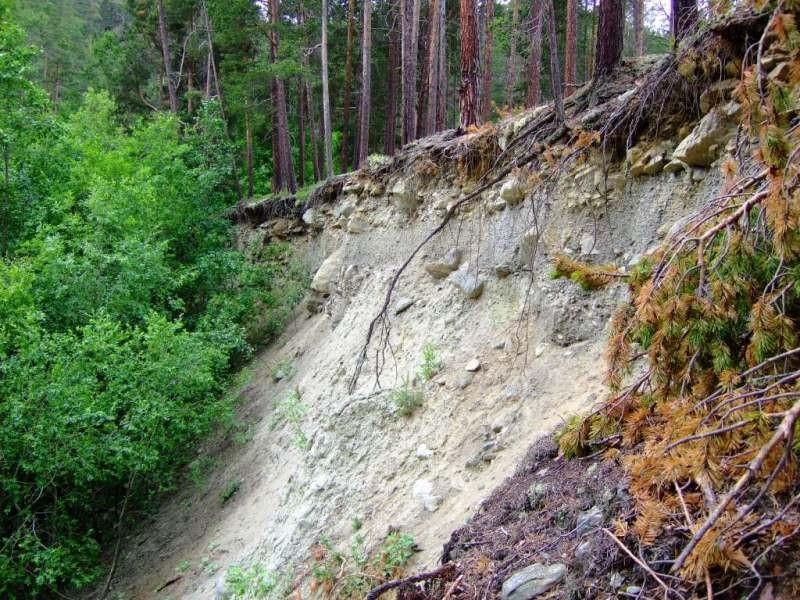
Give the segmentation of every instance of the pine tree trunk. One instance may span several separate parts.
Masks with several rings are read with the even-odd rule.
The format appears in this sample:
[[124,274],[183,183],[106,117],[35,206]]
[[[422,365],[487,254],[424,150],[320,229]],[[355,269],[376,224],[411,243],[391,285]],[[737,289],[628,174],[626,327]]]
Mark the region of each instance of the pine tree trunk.
[[178,101],[176,88],[172,73],[172,62],[168,36],[166,26],[166,21],[163,0],[157,0],[158,26],[160,42],[164,65],[164,71],[167,83],[169,98],[170,110],[174,115],[178,110]]
[[438,0],[439,4],[439,57],[437,93],[438,97],[438,106],[434,131],[440,131],[445,129],[447,109],[448,77],[447,50],[446,21],[446,0]]
[[493,38],[492,23],[494,16],[494,0],[484,0],[484,47],[483,56],[482,85],[480,119],[481,122],[489,122],[492,108],[492,99],[491,94],[492,90],[493,50]]
[[194,113],[193,93],[194,91],[193,66],[190,62],[187,66],[187,111],[190,116]]
[[517,83],[517,63],[518,59],[517,52],[517,40],[519,25],[519,0],[512,0],[512,19],[511,30],[509,33],[509,42],[510,46],[508,67],[506,83],[506,104],[509,108],[514,106],[514,93]]
[[362,167],[366,162],[369,146],[369,137],[371,102],[371,48],[372,44],[371,27],[371,0],[365,0],[363,7],[362,56],[362,81],[358,154],[357,167]]
[[426,116],[428,112],[428,106],[431,93],[429,82],[429,63],[428,59],[430,48],[430,38],[431,22],[429,13],[427,21],[427,30],[419,37],[419,56],[421,57],[420,80],[418,91],[417,116],[417,126],[416,137],[421,138],[425,136],[427,131],[427,123]]
[[577,26],[578,0],[567,0],[566,28],[565,41],[564,87],[564,94],[567,98],[574,92],[577,82]]
[[688,34],[694,30],[698,20],[698,13],[697,0],[671,0],[671,30],[676,44]]
[[245,159],[246,165],[248,198],[252,198],[254,194],[254,176],[253,153],[253,135],[251,117],[248,109],[245,115],[246,143],[246,154]]
[[543,0],[533,0],[531,6],[531,37],[528,70],[528,85],[526,103],[526,107],[531,108],[537,106],[541,98],[541,70],[542,48],[542,34]]
[[553,0],[545,0],[547,13],[547,26],[549,41],[550,71],[552,93],[557,119],[560,124],[565,123],[565,117],[561,82],[557,40],[556,20]]
[[600,0],[600,10],[597,34],[596,55],[594,77],[598,78],[610,74],[618,64],[622,54],[624,26],[624,9],[623,0]]
[[403,104],[402,135],[403,145],[415,140],[417,122],[416,105],[417,98],[416,83],[417,78],[418,30],[419,0],[401,0],[402,44],[402,96]]
[[314,173],[314,182],[322,180],[322,164],[318,140],[319,136],[320,128],[314,109],[313,92],[309,81],[305,81],[305,111],[309,128],[312,158],[312,162]]
[[398,0],[390,0],[389,22],[388,66],[389,70],[388,77],[387,103],[386,110],[386,121],[384,135],[384,153],[389,156],[394,156],[396,147],[396,121],[397,113],[398,73],[399,66],[398,57],[401,52],[400,48],[401,44],[399,27],[401,18],[398,9]]
[[460,102],[460,128],[462,132],[477,123],[477,93],[478,79],[477,75],[478,61],[478,37],[475,0],[460,0],[461,48],[460,56],[461,74],[461,83],[459,92]]
[[342,127],[342,131],[340,161],[342,172],[349,171],[350,157],[348,144],[350,133],[350,118],[352,99],[353,61],[353,49],[355,41],[355,22],[356,0],[349,0],[348,5],[348,16],[347,39],[345,68],[343,92]]
[[427,109],[425,116],[425,134],[429,135],[436,132],[436,120],[439,103],[439,55],[440,33],[439,0],[431,0],[429,6],[429,29],[427,53],[427,86],[428,90]]
[[594,67],[594,53],[596,46],[596,28],[597,24],[596,11],[596,0],[587,0],[587,12],[589,12],[589,25],[587,33],[585,48],[586,48],[585,63],[585,73],[587,79],[593,77]]
[[322,0],[322,14],[321,51],[322,73],[323,103],[323,115],[325,170],[326,178],[333,178],[332,139],[330,101],[328,67],[328,0]]
[[[285,87],[283,80],[274,76],[271,81],[273,108],[273,118],[276,153],[273,158],[275,176],[275,191],[286,189],[293,194],[296,190],[296,183],[292,163],[291,148],[288,131],[288,118],[286,102]],[[270,59],[273,64],[277,62],[279,43],[279,36],[277,28],[280,21],[279,12],[279,0],[270,0],[270,15],[272,27],[270,31]]]
[[[302,83],[305,93],[301,98],[301,103],[300,110],[304,113],[310,136],[311,145],[312,163],[314,175],[314,181],[316,182],[322,179],[322,173],[319,149],[318,145],[319,129],[318,123],[314,109],[313,93],[310,81],[306,79]],[[309,63],[308,54],[305,50],[308,45],[308,40],[306,36],[306,31],[304,26],[304,35],[303,39],[304,45],[304,49],[301,61],[305,71],[309,73]],[[302,1],[301,3],[298,16],[300,23],[304,25],[306,21],[306,15]]]
[[644,0],[632,0],[634,37],[634,52],[635,56],[641,56],[645,53],[644,34]]
[[302,79],[298,79],[298,99],[299,103],[298,118],[299,145],[298,152],[299,165],[298,172],[298,184],[300,188],[305,187],[306,144],[306,136],[305,97],[305,89]]

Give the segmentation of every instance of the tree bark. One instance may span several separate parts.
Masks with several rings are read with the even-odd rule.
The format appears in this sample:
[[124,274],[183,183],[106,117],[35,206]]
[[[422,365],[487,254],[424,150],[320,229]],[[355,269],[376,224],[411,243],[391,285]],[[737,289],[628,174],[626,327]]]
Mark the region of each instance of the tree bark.
[[306,93],[305,96],[305,110],[309,127],[311,145],[312,161],[315,182],[322,179],[322,166],[320,156],[320,151],[318,142],[320,127],[314,110],[313,93],[310,82],[306,79],[305,84]]
[[506,82],[506,104],[509,108],[514,106],[514,93],[517,83],[517,63],[518,59],[517,52],[517,40],[519,25],[519,0],[512,0],[512,20],[511,29],[509,33],[509,45],[510,43],[508,68]]
[[445,128],[447,107],[448,74],[447,55],[446,16],[446,0],[438,0],[439,4],[439,41],[438,92],[438,106],[434,131],[440,131]]
[[245,160],[246,162],[248,198],[252,198],[254,194],[253,145],[253,134],[251,117],[248,108],[245,117],[246,141],[246,153]]
[[645,53],[644,34],[644,0],[632,0],[634,39],[634,52],[635,56],[641,56]]
[[698,20],[698,13],[697,0],[671,0],[671,30],[676,44],[688,34],[694,30]]
[[[275,177],[275,191],[286,189],[293,194],[297,188],[292,163],[291,148],[288,131],[288,118],[286,102],[285,88],[283,80],[277,77],[272,77],[271,83],[273,106],[273,118],[276,153],[273,157]],[[277,62],[279,43],[278,25],[280,21],[279,6],[279,0],[270,0],[270,16],[272,26],[270,30],[270,59],[273,64]]]
[[594,74],[594,53],[596,45],[596,27],[597,23],[596,12],[596,0],[587,0],[587,11],[589,14],[589,24],[586,38],[585,73],[587,79]]
[[461,74],[461,84],[459,92],[460,98],[460,128],[462,132],[477,123],[477,93],[478,79],[477,75],[478,57],[478,33],[477,28],[475,0],[460,0],[461,48],[460,56]]
[[325,173],[327,178],[333,177],[332,141],[331,125],[330,102],[328,67],[328,0],[322,0],[322,14],[321,51],[322,73],[323,103],[323,116],[325,168]]
[[493,77],[492,78],[493,38],[492,23],[494,16],[494,0],[484,0],[484,17],[483,21],[484,33],[483,67],[482,74],[482,88],[481,99],[480,122],[489,122],[492,108],[492,97],[491,97]]
[[427,108],[424,118],[424,134],[429,135],[436,131],[436,119],[439,103],[439,89],[438,85],[439,79],[439,47],[440,41],[439,0],[430,0],[429,7],[429,17],[427,55],[427,86],[428,91]]
[[598,78],[610,74],[618,64],[622,55],[624,26],[624,9],[623,0],[600,0],[600,11],[597,32],[597,38],[594,77]]
[[402,70],[403,130],[402,135],[403,145],[412,141],[416,138],[417,120],[416,106],[417,98],[416,85],[417,75],[418,35],[419,0],[401,0],[402,44]]
[[386,121],[384,135],[384,153],[389,156],[394,156],[396,147],[396,129],[398,80],[398,72],[399,66],[398,57],[401,52],[401,46],[399,26],[400,17],[398,9],[398,0],[390,0],[389,22],[388,66],[389,70],[388,77],[387,103],[386,110]]
[[429,3],[428,18],[426,21],[427,30],[419,36],[419,55],[418,62],[421,62],[419,77],[417,113],[417,125],[416,138],[424,137],[427,133],[427,122],[426,118],[428,111],[428,106],[431,93],[429,82],[429,71],[430,65],[427,59],[430,51],[430,32],[431,28],[430,11],[430,5]]
[[564,95],[567,97],[574,92],[577,82],[577,26],[578,0],[567,0],[565,47],[564,82]]
[[187,66],[187,111],[190,116],[194,113],[194,104],[193,97],[194,89],[193,66],[190,62]]
[[306,144],[306,127],[305,104],[305,87],[302,79],[298,79],[298,98],[299,102],[298,119],[299,146],[298,151],[299,166],[298,171],[298,184],[300,188],[305,187]]
[[556,21],[553,0],[545,0],[547,13],[547,25],[549,40],[550,72],[551,84],[553,98],[557,119],[560,124],[565,123],[565,117],[561,82],[557,40]]
[[528,70],[528,85],[526,103],[526,107],[531,108],[539,104],[541,97],[541,76],[542,34],[543,0],[533,0],[531,7],[531,37]]
[[[319,128],[314,109],[313,93],[310,81],[304,77],[303,86],[305,94],[301,98],[301,105],[300,110],[304,112],[309,131],[311,144],[312,162],[315,182],[322,179],[322,171],[318,144]],[[308,41],[304,27],[303,34],[304,47],[301,62],[305,72],[310,72],[309,64]],[[304,25],[306,21],[306,16],[303,3],[301,1],[299,13],[299,17],[300,23]]]
[[355,41],[355,22],[356,0],[349,0],[348,5],[348,16],[347,39],[345,68],[343,92],[342,129],[341,147],[340,160],[342,172],[347,172],[350,164],[350,153],[348,145],[350,133],[350,117],[352,98],[353,60],[353,48]]
[[371,48],[372,44],[371,35],[371,0],[365,0],[363,7],[362,57],[362,84],[360,110],[360,119],[357,166],[362,167],[365,163],[368,155],[371,102]]
[[172,62],[168,36],[166,26],[166,21],[163,0],[157,0],[158,25],[160,44],[161,44],[164,67],[164,71],[167,82],[170,110],[174,115],[178,110],[178,101],[176,88],[172,73]]

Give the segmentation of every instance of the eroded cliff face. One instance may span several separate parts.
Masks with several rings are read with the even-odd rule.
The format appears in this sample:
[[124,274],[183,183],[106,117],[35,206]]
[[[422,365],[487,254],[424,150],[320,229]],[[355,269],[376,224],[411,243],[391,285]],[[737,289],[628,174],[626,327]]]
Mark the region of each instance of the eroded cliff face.
[[[454,204],[479,185],[462,171],[436,160],[455,142],[439,139],[418,141],[393,162],[347,177],[333,201],[243,230],[241,243],[256,246],[272,236],[287,237],[307,262],[313,277],[310,293],[280,340],[253,360],[251,378],[242,388],[241,421],[246,424],[245,442],[204,449],[196,463],[212,465],[207,480],[198,485],[187,482],[146,527],[125,542],[113,590],[128,598],[212,598],[216,582],[230,566],[259,563],[276,570],[291,568],[298,583],[309,573],[310,549],[325,535],[338,547],[349,548],[355,519],[368,547],[380,543],[390,526],[412,534],[420,549],[414,560],[419,568],[436,564],[447,537],[514,468],[532,442],[603,395],[603,352],[607,320],[625,292],[622,285],[590,293],[567,281],[551,279],[552,259],[558,252],[593,262],[611,262],[628,267],[666,235],[672,225],[714,194],[719,186],[718,169],[683,165],[663,171],[682,138],[642,143],[625,163],[596,155],[546,182],[524,168],[511,170],[506,177],[457,210],[445,229],[426,244],[398,280],[388,305],[389,329],[380,329],[367,353],[362,374],[351,391],[351,378],[370,323],[383,307],[393,275]],[[492,136],[500,148],[535,115],[531,113],[503,122]],[[422,401],[409,417],[400,414],[393,394],[408,385]],[[426,349],[435,366],[428,381],[420,375]],[[659,165],[630,172],[636,163]],[[237,485],[227,502],[220,498]]]

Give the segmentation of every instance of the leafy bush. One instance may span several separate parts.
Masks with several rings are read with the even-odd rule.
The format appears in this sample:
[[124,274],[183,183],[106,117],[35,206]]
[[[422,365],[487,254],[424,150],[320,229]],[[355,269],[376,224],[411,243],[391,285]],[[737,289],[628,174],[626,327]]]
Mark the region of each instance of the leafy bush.
[[411,535],[392,530],[373,554],[369,555],[363,535],[356,534],[351,541],[349,551],[345,552],[338,550],[328,537],[323,537],[319,543],[311,549],[314,561],[312,567],[312,591],[320,590],[325,597],[340,600],[352,600],[364,598],[371,589],[383,582],[402,576],[405,567],[413,555],[418,549]]
[[428,381],[443,368],[443,364],[439,356],[438,349],[433,343],[426,343],[423,349],[422,358],[422,362],[419,368],[419,375],[423,381]]
[[234,232],[222,214],[237,199],[231,194],[232,158],[217,104],[203,103],[194,122],[183,126],[172,117],[161,116],[123,128],[116,122],[116,106],[105,93],[88,93],[82,107],[69,117],[55,120],[42,92],[26,79],[31,53],[24,49],[24,35],[0,18],[0,150],[7,148],[11,159],[0,214],[0,500],[0,598],[47,597],[60,589],[85,587],[100,576],[99,557],[121,517],[141,511],[162,492],[174,486],[176,470],[189,459],[193,443],[230,415],[234,398],[224,393],[231,373],[261,343],[279,332],[308,281],[287,245],[269,245],[252,261],[233,248]]
[[257,563],[247,567],[233,566],[228,569],[225,579],[226,588],[231,600],[250,600],[270,598],[283,599],[292,591],[292,572],[277,572],[266,569],[263,565]]
[[393,391],[391,398],[396,407],[399,414],[407,417],[412,415],[416,409],[422,406],[424,402],[424,396],[423,392],[415,388],[409,380],[405,380],[403,386]]
[[298,449],[305,450],[308,448],[308,439],[302,428],[302,424],[308,411],[308,407],[301,401],[299,392],[296,390],[292,390],[276,406],[276,412],[273,427],[283,423],[288,423],[293,432],[293,443]]

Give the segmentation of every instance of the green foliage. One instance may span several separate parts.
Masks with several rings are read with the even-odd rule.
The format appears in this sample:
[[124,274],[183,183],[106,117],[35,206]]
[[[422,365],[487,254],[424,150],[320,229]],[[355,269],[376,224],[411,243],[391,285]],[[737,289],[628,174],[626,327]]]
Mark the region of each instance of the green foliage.
[[285,598],[291,592],[293,576],[291,571],[280,572],[269,570],[258,562],[248,567],[233,566],[228,569],[225,578],[226,588],[232,600],[250,600],[276,598],[276,600]]
[[412,415],[417,408],[421,407],[424,403],[424,395],[422,391],[415,388],[407,378],[401,387],[393,391],[391,398],[399,414],[407,417]]
[[357,534],[353,536],[348,551],[339,551],[328,537],[324,536],[313,550],[314,561],[311,571],[313,582],[312,589],[322,589],[325,597],[346,600],[361,599],[375,586],[385,581],[401,576],[405,567],[413,555],[418,549],[411,535],[397,531],[391,531],[372,555],[368,552],[363,535]]
[[286,357],[277,362],[271,369],[271,376],[273,381],[290,380],[295,374],[297,369],[293,362],[290,358]]
[[[102,546],[113,533],[122,506],[139,511],[175,484],[177,469],[190,458],[194,442],[230,418],[233,396],[225,393],[231,371],[251,353],[253,347],[278,333],[308,281],[286,245],[268,246],[252,261],[233,248],[233,228],[221,215],[236,200],[231,188],[232,152],[216,102],[203,103],[188,124],[166,116],[128,121],[126,128],[117,120],[118,108],[106,92],[90,92],[71,116],[53,117],[43,91],[30,81],[33,54],[19,29],[2,19],[0,31],[0,152],[8,157],[8,178],[0,176],[0,519],[0,598],[46,597],[62,588],[81,588],[97,580]],[[202,479],[205,465],[196,463],[189,476]]]
[[220,500],[223,505],[227,503],[239,490],[241,486],[242,481],[238,480],[232,480],[227,483],[220,495]]
[[277,403],[275,413],[275,418],[273,422],[273,427],[286,422],[290,427],[293,433],[293,442],[296,447],[301,450],[307,450],[309,442],[307,437],[302,428],[302,424],[308,411],[308,408],[301,400],[299,392],[295,389],[290,391],[283,400]]
[[443,364],[439,355],[438,348],[432,343],[426,343],[422,352],[422,362],[419,368],[419,375],[423,381],[428,381],[443,368]]

